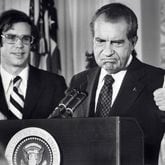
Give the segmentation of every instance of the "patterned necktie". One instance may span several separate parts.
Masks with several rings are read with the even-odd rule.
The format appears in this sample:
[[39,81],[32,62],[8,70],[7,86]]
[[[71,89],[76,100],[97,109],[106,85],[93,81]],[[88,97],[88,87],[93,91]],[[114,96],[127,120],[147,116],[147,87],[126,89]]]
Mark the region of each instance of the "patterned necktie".
[[9,108],[12,113],[19,119],[22,119],[22,112],[24,105],[24,98],[22,94],[20,93],[19,88],[20,84],[22,80],[21,77],[17,76],[13,79],[13,91],[11,92],[10,99],[10,108]]
[[110,75],[106,75],[104,78],[104,84],[100,92],[97,105],[96,112],[96,116],[99,117],[105,117],[109,116],[110,108],[111,108],[112,96],[112,85],[114,81],[113,77]]

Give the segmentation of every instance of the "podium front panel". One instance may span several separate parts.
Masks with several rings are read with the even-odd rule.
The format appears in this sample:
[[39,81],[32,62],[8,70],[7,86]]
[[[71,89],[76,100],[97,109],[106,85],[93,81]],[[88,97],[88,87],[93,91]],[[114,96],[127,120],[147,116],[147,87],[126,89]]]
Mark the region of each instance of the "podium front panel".
[[[142,154],[142,146],[143,148],[142,139],[142,135],[134,121],[129,119],[129,120],[126,119],[121,121],[120,118],[75,118],[69,119],[31,120],[14,120],[0,121],[0,141],[5,148],[6,148],[11,140],[19,131],[30,128],[39,128],[44,130],[50,134],[55,140],[59,148],[60,156],[60,165],[118,165],[142,165],[143,161]],[[26,146],[28,146],[27,141],[24,137],[20,142],[20,144],[15,144],[16,149],[25,141]],[[129,163],[125,160],[128,159],[128,154],[132,154],[135,154],[134,158],[136,161],[129,159]],[[19,162],[25,160],[18,154],[14,154],[19,156],[16,158],[11,158]],[[33,143],[31,139],[33,138],[28,137],[28,130],[26,138],[30,139],[29,143]],[[42,138],[47,142],[50,140],[43,136],[39,138]],[[23,147],[19,147],[20,151],[16,153],[22,152]],[[50,151],[53,144],[49,144]],[[133,128],[133,136],[130,130]],[[136,135],[136,140],[132,140]],[[43,153],[43,157],[48,155]],[[127,148],[129,153],[127,154]],[[52,158],[56,160],[56,157]],[[47,161],[43,159],[46,163]]]

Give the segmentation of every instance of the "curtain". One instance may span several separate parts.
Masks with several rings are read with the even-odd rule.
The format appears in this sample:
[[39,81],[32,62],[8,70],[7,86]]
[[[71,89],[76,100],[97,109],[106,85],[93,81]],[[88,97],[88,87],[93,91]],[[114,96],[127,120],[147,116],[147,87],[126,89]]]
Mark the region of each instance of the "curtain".
[[24,11],[27,15],[29,11],[29,0],[3,0],[3,11],[6,10],[11,9],[11,8]]
[[164,69],[165,67],[165,0],[160,0],[160,59],[161,65]]
[[65,75],[67,82],[69,82],[72,76],[77,73],[85,69],[86,63],[87,65],[86,60],[85,53],[87,52],[91,53],[92,51],[92,40],[90,32],[89,25],[91,18],[94,12],[98,6],[102,6],[103,4],[108,3],[111,1],[109,0],[104,1],[94,0],[82,0],[56,0],[59,24],[59,46],[61,54],[62,68],[62,74]]
[[[165,0],[160,0],[160,14],[159,12],[160,16],[160,64],[162,68],[165,68]],[[159,161],[158,165],[164,165],[165,163],[165,133],[163,138],[162,138],[160,151],[159,156]]]

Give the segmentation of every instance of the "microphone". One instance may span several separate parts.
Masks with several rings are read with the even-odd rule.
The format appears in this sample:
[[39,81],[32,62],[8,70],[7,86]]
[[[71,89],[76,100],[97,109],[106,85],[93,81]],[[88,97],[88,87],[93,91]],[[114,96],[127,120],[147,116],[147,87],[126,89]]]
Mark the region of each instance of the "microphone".
[[77,93],[76,89],[69,89],[71,90],[67,90],[66,95],[60,102],[59,104],[55,109],[48,117],[48,119],[52,118],[59,117],[60,114],[65,112],[66,108],[71,101],[72,99],[76,97]]
[[68,106],[67,106],[65,114],[66,112],[67,116],[72,117],[73,113],[79,104],[82,103],[87,96],[87,93],[83,92],[79,92],[77,96],[76,95],[75,99],[72,100]]
[[65,97],[61,100],[59,104],[55,109],[48,117],[48,119],[55,118],[63,118],[72,117],[73,112],[76,107],[87,97],[87,94],[83,92],[78,91],[78,90],[74,88],[69,90],[68,90]]

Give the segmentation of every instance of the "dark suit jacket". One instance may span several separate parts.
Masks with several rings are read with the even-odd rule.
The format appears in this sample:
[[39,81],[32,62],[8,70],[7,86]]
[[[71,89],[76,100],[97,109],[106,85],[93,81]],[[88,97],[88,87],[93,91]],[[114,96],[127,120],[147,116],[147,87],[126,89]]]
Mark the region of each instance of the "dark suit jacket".
[[[140,125],[142,129],[144,134],[145,150],[145,162],[148,163],[157,164],[157,160],[159,151],[159,147],[160,143],[163,133],[163,126],[162,122],[161,117],[163,117],[157,106],[155,104],[153,98],[153,91],[158,88],[162,87],[163,82],[164,70],[142,63],[138,59],[134,57],[128,69],[116,99],[114,103],[110,112],[110,116],[131,117],[136,119]],[[94,115],[95,96],[97,87],[100,70],[101,69],[97,67],[80,73],[74,76],[71,81],[70,86],[72,88],[77,88],[87,92],[88,96],[84,102],[77,108],[73,115],[75,117],[93,117]]]
[[[66,86],[65,81],[63,77],[56,74],[51,73],[41,70],[38,69],[32,66],[30,66],[29,71],[29,76],[27,86],[27,90],[26,94],[24,107],[23,112],[23,119],[32,119],[47,118],[48,116],[54,109],[58,104],[60,100],[64,97],[64,91],[66,90]],[[13,119],[12,115],[8,109],[7,104],[5,98],[3,86],[1,76],[0,79],[0,111],[8,117],[8,119]]]

